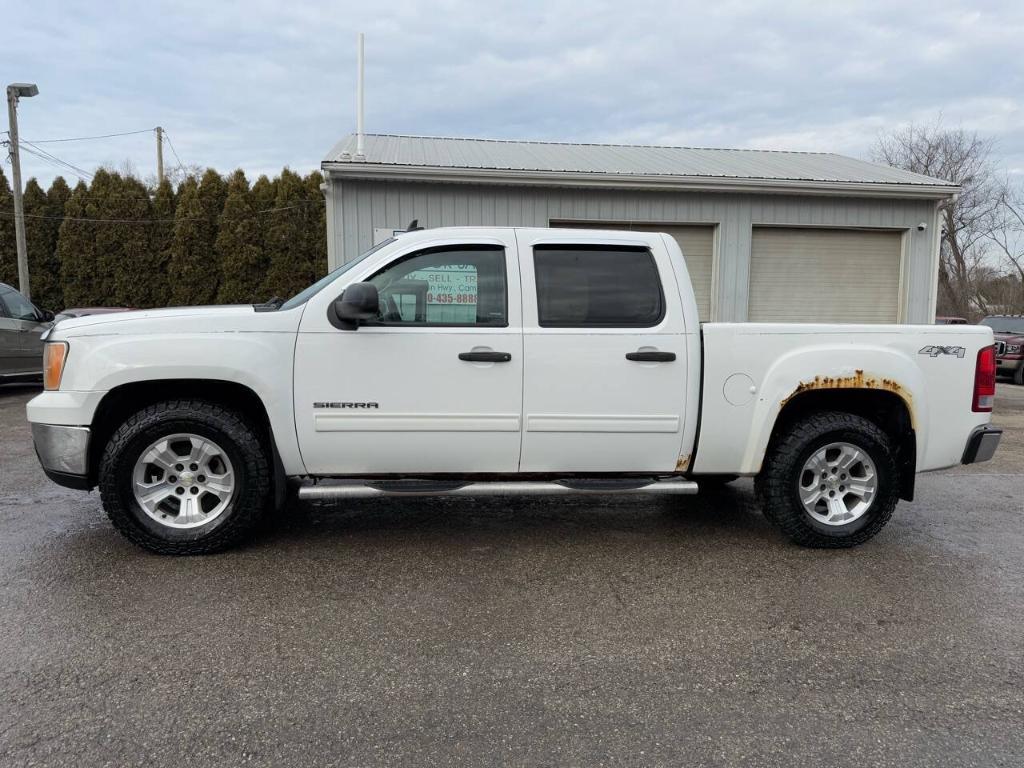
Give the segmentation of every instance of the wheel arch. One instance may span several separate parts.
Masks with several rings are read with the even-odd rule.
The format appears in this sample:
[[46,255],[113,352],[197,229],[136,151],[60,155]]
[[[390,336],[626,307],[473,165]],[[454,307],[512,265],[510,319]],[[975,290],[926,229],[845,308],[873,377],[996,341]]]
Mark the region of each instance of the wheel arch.
[[228,380],[191,378],[177,379],[143,380],[119,385],[107,392],[98,404],[92,420],[88,464],[88,475],[90,487],[97,485],[100,460],[109,439],[128,416],[149,405],[167,400],[201,399],[229,408],[250,419],[272,456],[275,497],[280,498],[285,489],[285,475],[269,414],[263,401],[255,391],[244,384]]
[[812,414],[826,412],[842,412],[859,416],[873,423],[886,433],[894,448],[900,475],[900,498],[910,501],[913,497],[916,474],[917,454],[917,438],[912,409],[902,395],[890,389],[858,388],[816,388],[799,392],[784,402],[772,429],[765,452],[771,450],[773,444],[794,424]]

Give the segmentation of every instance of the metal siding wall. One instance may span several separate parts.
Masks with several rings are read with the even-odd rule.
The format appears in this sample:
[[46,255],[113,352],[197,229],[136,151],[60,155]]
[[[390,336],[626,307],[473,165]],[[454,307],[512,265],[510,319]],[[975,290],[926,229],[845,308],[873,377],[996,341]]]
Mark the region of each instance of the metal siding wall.
[[[752,226],[760,225],[882,228],[908,231],[903,283],[907,322],[932,323],[936,254],[933,228],[939,226],[934,201],[818,196],[799,197],[769,194],[686,193],[399,182],[328,179],[332,187],[334,234],[330,256],[332,267],[372,247],[373,227],[404,228],[414,218],[423,226],[484,225],[546,227],[551,219],[693,224],[718,224],[716,320],[745,321],[747,316]],[[918,222],[927,222],[929,231],[917,232]]]

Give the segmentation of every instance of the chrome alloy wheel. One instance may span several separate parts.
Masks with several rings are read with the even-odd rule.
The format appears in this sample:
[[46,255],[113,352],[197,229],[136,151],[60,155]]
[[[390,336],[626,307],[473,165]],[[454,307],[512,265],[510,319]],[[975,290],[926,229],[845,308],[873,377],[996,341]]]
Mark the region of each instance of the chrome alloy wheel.
[[177,529],[190,529],[209,523],[223,513],[233,498],[236,488],[236,480],[231,463],[223,449],[212,441],[194,434],[182,433],[159,438],[141,453],[133,471],[133,487],[134,497],[147,516],[161,525]]
[[878,478],[875,466],[864,450],[845,442],[835,442],[820,448],[807,459],[800,474],[798,482],[800,498],[806,511],[818,522],[831,526],[841,526],[858,519],[867,512],[878,490]]

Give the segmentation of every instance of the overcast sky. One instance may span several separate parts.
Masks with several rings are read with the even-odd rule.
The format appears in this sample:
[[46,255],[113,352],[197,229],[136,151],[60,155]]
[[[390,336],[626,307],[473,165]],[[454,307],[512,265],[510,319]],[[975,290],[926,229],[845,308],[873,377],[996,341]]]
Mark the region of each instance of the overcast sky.
[[[21,134],[29,141],[165,127],[182,161],[228,171],[239,166],[252,173],[315,169],[334,143],[354,129],[355,32],[367,34],[367,131],[381,133],[832,151],[863,157],[879,131],[943,116],[945,125],[975,130],[998,139],[998,161],[1011,172],[1024,175],[1024,2],[1013,0],[998,2],[728,2],[677,2],[548,0],[416,2],[171,2],[85,2],[7,1],[0,43],[0,78],[39,83],[40,96],[21,102]],[[154,138],[146,135],[43,145],[49,152],[82,168],[130,160],[144,177],[155,172]],[[57,169],[31,156],[23,157],[25,174],[50,180]]]

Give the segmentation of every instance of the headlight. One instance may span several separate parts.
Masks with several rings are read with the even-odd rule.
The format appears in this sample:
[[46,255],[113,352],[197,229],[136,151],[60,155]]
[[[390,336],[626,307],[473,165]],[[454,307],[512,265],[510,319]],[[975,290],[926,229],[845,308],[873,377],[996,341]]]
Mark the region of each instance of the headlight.
[[1018,344],[1006,344],[1006,354],[1020,354],[1022,349],[1022,345]]
[[55,390],[59,389],[63,372],[69,349],[68,343],[63,341],[47,342],[44,346],[43,368],[44,390]]

